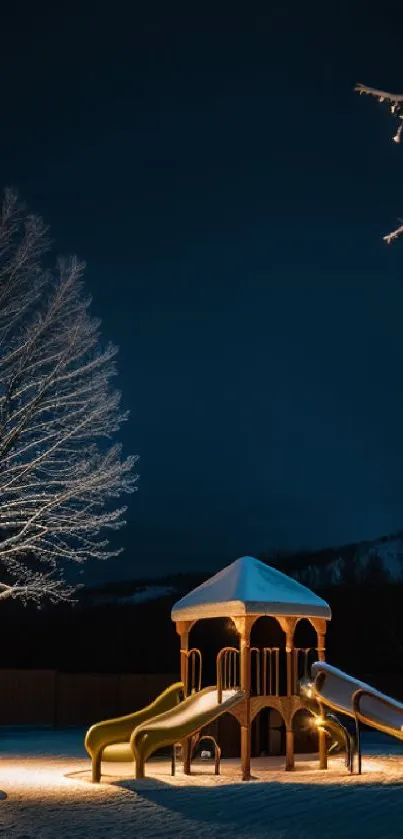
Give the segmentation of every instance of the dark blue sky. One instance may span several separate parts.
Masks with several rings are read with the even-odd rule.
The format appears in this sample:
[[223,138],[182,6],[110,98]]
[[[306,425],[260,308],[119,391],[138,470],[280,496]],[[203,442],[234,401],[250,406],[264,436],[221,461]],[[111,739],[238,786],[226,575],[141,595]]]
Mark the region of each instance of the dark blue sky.
[[132,418],[124,433],[126,448],[140,454],[141,489],[130,501],[126,555],[104,572],[118,576],[218,565],[241,554],[279,548],[316,547],[378,536],[403,527],[403,343],[401,326],[403,297],[403,242],[387,247],[380,239],[403,213],[403,151],[390,141],[395,124],[384,108],[351,92],[355,81],[403,91],[401,60],[402,7],[397,3],[251,3],[245,6],[157,3],[87,3],[19,4],[2,27],[1,74],[0,183],[16,185],[33,209],[46,217],[59,251],[76,252],[88,261],[87,280],[107,338],[120,345],[121,387]]

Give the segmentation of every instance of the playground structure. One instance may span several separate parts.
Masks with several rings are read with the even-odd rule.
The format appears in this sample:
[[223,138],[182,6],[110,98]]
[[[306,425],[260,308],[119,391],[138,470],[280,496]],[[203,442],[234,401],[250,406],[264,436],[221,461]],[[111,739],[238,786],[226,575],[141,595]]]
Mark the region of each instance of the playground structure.
[[[201,652],[189,646],[190,631],[197,621],[212,618],[225,618],[231,621],[239,639],[239,646],[223,647],[217,656],[216,667],[217,707],[221,706],[223,690],[239,690],[239,699],[227,711],[238,721],[241,731],[241,767],[243,780],[250,778],[251,753],[251,724],[262,709],[268,708],[277,710],[284,722],[286,733],[286,770],[294,769],[294,718],[296,713],[306,707],[303,698],[299,694],[299,677],[309,675],[311,661],[325,659],[326,622],[331,618],[330,606],[308,589],[289,577],[251,557],[244,557],[237,560],[183,598],[173,607],[172,614],[180,640],[181,676],[186,695],[196,691],[201,684]],[[252,628],[259,618],[267,616],[275,618],[285,635],[285,661],[279,647],[265,646],[251,646]],[[313,626],[317,639],[316,647],[304,648],[294,647],[294,637],[297,624],[302,619],[307,619]],[[319,765],[326,769],[326,733],[319,730]],[[184,772],[190,772],[189,758],[190,743],[185,746]],[[285,680],[281,671],[285,664]]]
[[[93,725],[86,736],[85,745],[93,761],[93,780],[99,780],[101,760],[135,760],[136,777],[143,777],[146,760],[158,749],[170,745],[175,749],[178,742],[182,744],[185,774],[189,774],[196,740],[203,728],[225,713],[229,713],[239,722],[241,733],[241,766],[243,779],[250,779],[252,722],[263,708],[271,708],[278,711],[285,724],[286,736],[286,770],[294,769],[294,737],[293,722],[295,714],[306,706],[299,692],[299,676],[308,676],[311,661],[325,658],[326,621],[331,617],[330,608],[324,601],[298,582],[252,557],[241,557],[173,605],[172,616],[180,641],[180,674],[184,699],[158,711],[160,697],[152,705],[134,715]],[[238,636],[239,646],[224,646],[218,653],[216,661],[216,684],[202,688],[203,661],[201,651],[190,646],[190,631],[197,621],[217,617],[229,620]],[[265,615],[276,619],[285,636],[285,650],[267,645],[251,647],[251,632],[256,621]],[[315,648],[295,648],[294,635],[298,620],[308,619],[316,632],[317,644]],[[320,767],[326,768],[326,732],[318,730]]]
[[[190,774],[192,759],[200,742],[207,737],[214,745],[216,775],[220,770],[220,748],[211,734],[203,732],[207,726],[225,713],[231,714],[240,726],[242,780],[251,778],[251,729],[254,720],[264,708],[277,710],[284,722],[286,737],[285,770],[294,770],[294,719],[299,710],[309,711],[316,723],[320,769],[327,769],[327,738],[333,740],[333,746],[345,748],[347,769],[352,773],[356,755],[361,773],[359,725],[360,721],[403,740],[403,706],[325,662],[326,625],[331,616],[329,605],[303,585],[252,557],[242,557],[199,586],[175,604],[171,615],[180,639],[180,681],[169,688],[149,706],[128,716],[95,724],[87,733],[84,745],[92,758],[92,781],[100,781],[102,761],[134,761],[137,779],[144,777],[146,760],[160,748],[172,746],[172,773],[175,773],[177,745],[182,747],[184,774]],[[203,687],[203,663],[201,651],[190,644],[190,633],[197,621],[220,618],[230,622],[238,638],[238,646],[226,645],[216,654],[216,684]],[[254,626],[261,617],[274,618],[285,635],[285,650],[265,644],[252,646],[251,635]],[[308,620],[316,634],[316,646],[301,648],[294,643],[297,624],[303,619]],[[355,720],[355,737],[340,720],[338,713]]]

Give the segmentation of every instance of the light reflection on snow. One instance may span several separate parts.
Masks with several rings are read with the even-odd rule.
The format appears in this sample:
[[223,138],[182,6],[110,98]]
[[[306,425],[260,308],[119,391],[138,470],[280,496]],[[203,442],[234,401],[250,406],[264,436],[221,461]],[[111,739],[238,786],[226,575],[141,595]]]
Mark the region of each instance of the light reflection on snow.
[[0,786],[4,791],[11,785],[19,787],[28,787],[32,789],[36,788],[41,789],[45,788],[58,790],[61,787],[71,787],[75,785],[79,792],[82,782],[77,778],[69,777],[66,771],[66,765],[52,762],[45,758],[41,760],[18,761],[16,760],[0,760]]
[[[135,787],[141,788],[144,782],[135,782],[132,764],[120,764],[113,767],[113,771],[104,763],[106,773],[101,784],[91,784],[90,763],[83,760],[78,764],[51,760],[45,758],[22,761],[10,759],[0,760],[0,788],[6,792],[9,788],[30,790],[31,795],[40,794],[64,796],[86,797],[90,794],[101,795],[116,789],[113,783],[122,778],[130,779]],[[252,761],[252,774],[257,782],[309,783],[324,785],[364,783],[376,780],[385,783],[395,783],[402,778],[403,761],[389,758],[364,758],[363,763],[363,774],[359,776],[347,774],[342,757],[329,761],[329,769],[325,772],[319,770],[317,758],[308,754],[297,759],[296,772],[285,772],[283,766],[284,758],[259,758]],[[170,761],[158,760],[147,763],[147,782],[162,780],[172,786],[219,786],[240,782],[239,760],[222,760],[222,774],[218,777],[214,776],[210,762],[202,766],[195,763],[190,777],[184,775],[179,765],[177,775],[173,778],[170,773]]]

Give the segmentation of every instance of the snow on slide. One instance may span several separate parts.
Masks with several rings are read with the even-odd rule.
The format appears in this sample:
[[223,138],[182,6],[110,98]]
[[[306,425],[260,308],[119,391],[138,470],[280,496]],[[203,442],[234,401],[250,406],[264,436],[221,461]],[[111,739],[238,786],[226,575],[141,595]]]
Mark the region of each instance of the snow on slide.
[[312,677],[316,682],[316,690],[318,700],[335,711],[354,717],[353,696],[358,691],[363,691],[364,693],[360,700],[357,713],[357,717],[361,722],[403,740],[403,704],[394,700],[365,683],[324,662],[315,662],[311,668]]
[[158,749],[164,746],[173,745],[192,736],[245,698],[245,692],[237,689],[223,690],[221,703],[218,703],[216,686],[206,688],[199,692],[188,697],[177,706],[137,726],[131,738],[131,744],[136,760],[136,777],[144,777],[144,762]]
[[185,725],[194,719],[200,714],[215,712],[217,710],[223,713],[222,705],[230,706],[234,704],[233,699],[238,700],[238,695],[241,691],[233,689],[223,690],[222,695],[222,704],[217,704],[217,687],[211,687],[191,697],[195,701],[187,703],[186,700],[174,708],[148,721],[146,725],[147,731],[168,729],[174,725],[177,726]]

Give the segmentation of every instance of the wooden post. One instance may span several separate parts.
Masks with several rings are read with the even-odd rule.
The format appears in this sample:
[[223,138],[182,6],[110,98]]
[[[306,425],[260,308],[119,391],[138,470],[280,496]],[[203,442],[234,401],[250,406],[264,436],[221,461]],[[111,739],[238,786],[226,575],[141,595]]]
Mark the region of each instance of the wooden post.
[[[277,619],[286,636],[286,693],[289,700],[295,693],[293,660],[294,642],[294,633],[298,618],[292,617],[278,617]],[[294,745],[294,734],[292,720],[290,723],[289,716],[286,725],[286,770],[291,772],[295,768]]]
[[318,661],[325,661],[326,649],[326,645],[325,641],[326,637],[326,628],[327,624],[325,619],[313,619],[312,623],[315,629],[317,636],[317,643]]
[[[176,630],[180,638],[180,673],[181,681],[183,682],[186,696],[188,695],[188,665],[189,635],[193,622],[186,621],[176,623]],[[191,738],[187,738],[183,744],[184,775],[191,775]]]
[[319,767],[321,770],[325,770],[328,768],[327,761],[326,736],[324,729],[320,729],[318,733],[319,760]]
[[286,693],[287,697],[291,697],[295,692],[295,687],[293,683],[293,662],[294,636],[295,628],[298,619],[293,617],[278,617],[277,619],[286,636],[286,660],[287,682],[287,689]]
[[291,697],[295,692],[293,684],[293,651],[294,647],[293,638],[293,632],[288,629],[286,633],[286,640],[287,678],[287,697]]
[[[326,621],[323,619],[315,619],[311,621],[317,633],[317,649],[319,661],[324,661],[326,652],[325,640],[326,636]],[[319,768],[325,771],[328,767],[327,760],[326,737],[325,731],[323,729],[318,731],[319,763]]]
[[250,766],[251,760],[251,720],[250,697],[250,636],[255,617],[251,616],[243,616],[245,617],[233,619],[240,638],[240,684],[241,690],[245,691],[246,695],[244,702],[244,712],[242,716],[241,729],[241,757],[242,779],[246,781],[251,778]]
[[250,698],[250,639],[248,629],[245,620],[240,639],[240,663],[241,671],[240,686],[242,690],[246,691],[244,723],[241,727],[241,760],[242,776],[243,780],[250,780],[251,744]]
[[295,769],[294,746],[294,732],[292,727],[286,729],[286,770],[291,771]]
[[176,623],[176,631],[180,638],[180,677],[185,689],[185,695],[188,696],[188,662],[189,640],[189,634],[192,624],[191,622],[185,621]]

